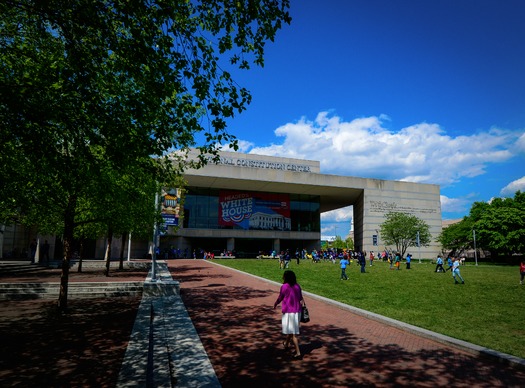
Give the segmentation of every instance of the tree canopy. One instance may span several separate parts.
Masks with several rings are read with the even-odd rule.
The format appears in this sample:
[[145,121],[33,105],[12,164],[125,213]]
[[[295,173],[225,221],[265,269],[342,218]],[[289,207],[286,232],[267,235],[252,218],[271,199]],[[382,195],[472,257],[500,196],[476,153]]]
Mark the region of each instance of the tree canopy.
[[[166,157],[172,151],[198,147],[203,154],[215,154],[223,143],[237,149],[235,137],[226,130],[226,120],[244,111],[251,100],[250,92],[236,84],[227,68],[249,69],[252,64],[263,66],[265,43],[273,40],[283,24],[291,21],[288,11],[289,0],[210,0],[204,1],[158,0],[131,2],[127,0],[7,0],[0,4],[0,190],[0,223],[19,222],[37,226],[41,232],[61,233],[64,240],[64,257],[59,305],[65,307],[67,302],[67,277],[75,229],[89,218],[102,220],[116,192],[108,187],[126,188],[128,183],[145,188],[173,181],[183,164],[173,162]],[[112,225],[124,230],[130,221],[122,224]]]
[[509,256],[515,253],[525,253],[525,194],[518,191],[513,198],[496,198],[488,202],[475,202],[472,206],[468,216],[464,217],[459,223],[453,224],[444,229],[438,239],[444,248],[454,251],[474,248],[474,230],[476,237],[476,247],[491,252],[491,256],[495,258],[499,255]]
[[409,247],[418,246],[418,237],[420,246],[428,246],[431,241],[431,236],[428,224],[423,220],[413,215],[399,212],[391,212],[386,215],[386,219],[380,226],[380,233],[382,242],[386,245],[395,245],[397,252],[404,256]]

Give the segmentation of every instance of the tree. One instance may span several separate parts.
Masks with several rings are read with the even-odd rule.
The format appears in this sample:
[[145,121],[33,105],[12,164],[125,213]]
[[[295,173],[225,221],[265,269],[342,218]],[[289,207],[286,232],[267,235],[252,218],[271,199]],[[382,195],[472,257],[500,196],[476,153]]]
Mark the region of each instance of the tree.
[[523,253],[525,249],[525,194],[518,191],[513,198],[495,198],[489,202],[475,202],[472,206],[468,216],[464,217],[460,222],[444,229],[438,238],[444,248],[454,250],[473,249],[473,231],[475,231],[477,248],[490,251],[493,258],[501,254],[508,256],[514,253]]
[[461,251],[472,247],[472,232],[473,226],[470,218],[464,217],[464,219],[458,223],[452,224],[443,229],[439,236],[437,240],[445,249],[453,251]]
[[331,247],[338,249],[342,249],[346,248],[346,245],[345,241],[340,237],[342,236],[335,236],[335,238],[332,242]]
[[0,3],[0,162],[0,206],[2,219],[38,226],[41,231],[62,233],[64,242],[59,309],[66,309],[68,277],[75,230],[79,224],[79,205],[107,201],[107,192],[103,190],[85,191],[108,182],[101,180],[102,172],[110,170],[112,176],[129,174],[149,177],[161,183],[181,172],[181,164],[167,160],[167,152],[197,146],[203,154],[215,155],[222,143],[237,148],[235,137],[226,131],[226,120],[245,110],[251,99],[249,92],[236,84],[226,67],[249,69],[251,64],[263,65],[265,42],[273,39],[283,23],[290,23],[289,0],[190,1],[164,0],[137,2],[122,0],[14,0]]
[[352,238],[351,237],[347,237],[345,240],[345,247],[351,250],[355,249],[354,248],[354,242]]
[[408,248],[412,246],[417,246],[418,238],[419,235],[419,244],[422,246],[428,246],[431,241],[431,236],[428,225],[425,221],[420,219],[413,215],[399,212],[391,212],[386,215],[386,221],[380,225],[380,232],[382,241],[387,245],[395,245],[397,250],[403,257]]

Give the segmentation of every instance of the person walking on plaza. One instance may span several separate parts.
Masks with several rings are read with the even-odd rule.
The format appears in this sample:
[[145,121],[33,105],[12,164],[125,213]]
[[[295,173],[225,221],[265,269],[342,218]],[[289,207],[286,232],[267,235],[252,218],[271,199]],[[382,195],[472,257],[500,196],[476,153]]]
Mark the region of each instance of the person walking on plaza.
[[302,291],[300,286],[297,282],[296,276],[294,272],[290,270],[286,270],[283,274],[283,285],[281,286],[279,295],[274,304],[274,310],[282,302],[282,333],[286,336],[283,345],[285,349],[288,349],[292,344],[295,350],[294,359],[301,359],[302,357],[297,336],[300,332],[300,319],[302,307],[305,303],[302,295]]
[[525,261],[522,261],[520,265],[520,284],[523,285],[523,283],[525,276]]
[[346,274],[346,268],[349,264],[349,262],[347,258],[347,254],[345,253],[343,257],[340,261],[341,275],[341,280],[348,280],[348,276]]
[[456,277],[456,276],[461,280],[461,284],[463,284],[465,283],[460,273],[459,267],[460,263],[458,258],[454,258],[453,260],[452,267],[452,274],[456,285],[457,284],[459,283]]
[[411,254],[407,254],[406,261],[406,269],[411,269],[410,265],[411,263],[411,256],[412,258]]

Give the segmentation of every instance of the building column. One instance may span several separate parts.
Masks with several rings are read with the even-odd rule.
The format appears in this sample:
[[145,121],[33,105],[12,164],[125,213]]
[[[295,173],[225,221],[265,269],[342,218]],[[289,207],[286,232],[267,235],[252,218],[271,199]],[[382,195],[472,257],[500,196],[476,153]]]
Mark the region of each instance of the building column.
[[278,254],[280,254],[280,240],[279,238],[275,238],[273,242],[273,250]]
[[5,226],[6,225],[2,224],[0,226],[0,259],[3,259],[3,252],[4,238]]
[[235,238],[231,237],[229,238],[227,238],[227,243],[226,250],[230,252],[233,252],[235,249]]

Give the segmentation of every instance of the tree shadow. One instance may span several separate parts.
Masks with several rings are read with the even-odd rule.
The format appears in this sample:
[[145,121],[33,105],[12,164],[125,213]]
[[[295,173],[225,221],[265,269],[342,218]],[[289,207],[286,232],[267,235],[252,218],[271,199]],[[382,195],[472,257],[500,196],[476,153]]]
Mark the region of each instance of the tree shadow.
[[[81,273],[71,269],[69,273],[69,281],[74,282],[81,282],[87,279],[90,281],[97,280],[99,281],[120,280],[120,279],[129,281],[133,279],[140,280],[145,280],[149,271],[147,267],[137,267],[125,268],[121,270],[117,268],[110,268],[109,278],[104,274],[105,267],[85,267]],[[28,265],[23,271],[10,271],[7,268],[0,272],[0,282],[10,283],[31,282],[60,282],[61,269],[46,268]]]
[[43,300],[19,301],[0,301],[0,341],[2,345],[3,356],[0,360],[0,374],[3,386],[49,386],[58,387],[81,386],[115,386],[141,297],[121,297],[105,299],[73,300],[69,303],[70,310],[67,315],[58,314],[55,301]]

